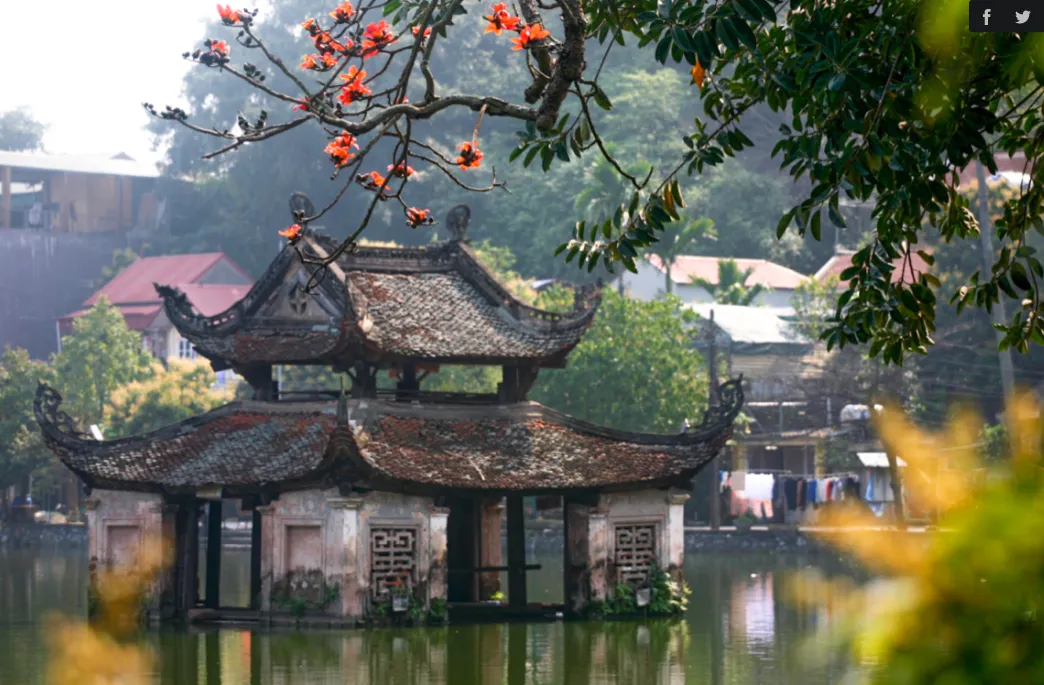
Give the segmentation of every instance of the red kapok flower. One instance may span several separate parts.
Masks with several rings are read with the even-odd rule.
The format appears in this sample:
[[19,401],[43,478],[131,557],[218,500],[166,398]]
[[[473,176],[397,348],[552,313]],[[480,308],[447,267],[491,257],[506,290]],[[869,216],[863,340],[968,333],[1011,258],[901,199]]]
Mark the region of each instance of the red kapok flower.
[[[422,39],[426,39],[430,36],[432,31],[431,27],[427,27],[424,31]],[[420,26],[415,26],[411,28],[412,33],[415,37],[419,35],[420,31]]]
[[376,54],[384,47],[398,41],[390,30],[391,27],[383,20],[377,23],[370,23],[366,28],[364,32],[364,40],[362,44],[363,50],[362,57],[367,58]]
[[240,18],[237,12],[231,9],[229,5],[222,6],[218,3],[217,8],[221,21],[226,25],[233,25],[239,22]]
[[393,177],[406,178],[415,174],[415,170],[404,163],[400,163],[396,165],[389,165],[388,170]]
[[351,19],[355,12],[355,11],[350,1],[346,1],[328,14],[339,24],[344,23],[348,23]]
[[331,159],[335,165],[340,168],[346,165],[354,156],[350,149],[357,147],[356,138],[351,134],[346,132],[339,135],[327,145],[324,151]]
[[470,142],[464,142],[458,146],[460,153],[455,162],[463,171],[469,168],[478,168],[484,155],[477,147]]
[[302,227],[296,223],[277,233],[281,236],[287,238],[290,243],[295,243],[301,236]]
[[292,111],[309,111],[309,106],[306,101],[300,101],[292,107]]
[[367,187],[371,187],[374,189],[380,188],[385,185],[386,178],[374,170],[365,174],[361,174],[355,179]]
[[407,222],[410,228],[417,228],[422,225],[429,225],[435,222],[429,209],[411,208],[406,209]]
[[320,55],[318,54],[305,56],[300,64],[301,68],[306,69],[323,72],[327,71],[336,66],[338,62],[336,57],[331,53],[325,53]]
[[497,3],[491,6],[491,14],[483,17],[489,23],[485,29],[485,33],[493,33],[499,36],[503,30],[516,31],[521,21],[520,17],[509,15],[506,3]]
[[522,27],[517,38],[512,38],[513,50],[524,50],[530,47],[531,42],[540,40],[549,36],[551,32],[545,31],[539,23],[532,25],[526,25]]
[[347,73],[340,75],[340,79],[347,81],[346,85],[342,87],[338,100],[343,104],[348,105],[360,98],[373,94],[372,91],[363,83],[366,76],[366,71],[359,70],[354,65],[349,67]]
[[314,18],[310,18],[303,22],[300,26],[306,30],[310,35],[314,35],[320,31],[318,23]]
[[229,56],[230,50],[228,44],[224,41],[211,39],[209,47],[211,51],[225,57]]

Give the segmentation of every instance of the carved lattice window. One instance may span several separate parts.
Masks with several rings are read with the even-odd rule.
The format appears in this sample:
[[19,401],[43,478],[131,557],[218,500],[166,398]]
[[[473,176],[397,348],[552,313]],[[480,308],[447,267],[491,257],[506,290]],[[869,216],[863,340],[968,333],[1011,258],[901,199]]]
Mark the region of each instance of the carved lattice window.
[[638,586],[646,584],[649,580],[652,568],[656,558],[656,527],[652,524],[631,525],[615,525],[615,552],[614,557],[617,582]]
[[391,594],[402,592],[412,593],[417,563],[417,530],[408,528],[374,527],[370,531],[371,590],[374,598],[380,601],[388,600]]

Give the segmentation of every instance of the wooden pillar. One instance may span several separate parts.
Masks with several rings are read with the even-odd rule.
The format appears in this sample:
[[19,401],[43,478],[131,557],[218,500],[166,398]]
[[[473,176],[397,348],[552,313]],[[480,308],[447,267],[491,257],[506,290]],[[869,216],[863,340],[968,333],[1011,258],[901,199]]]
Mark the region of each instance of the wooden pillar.
[[272,365],[261,365],[238,370],[254,391],[253,399],[259,401],[270,401],[274,399]]
[[0,171],[0,184],[2,184],[2,195],[0,211],[0,220],[2,228],[12,228],[12,171],[10,167],[3,167]]
[[507,496],[508,558],[508,572],[509,602],[511,607],[525,607],[528,603],[526,581],[526,558],[524,508],[524,502],[522,494],[511,494]]
[[250,571],[250,609],[260,611],[261,585],[262,576],[261,571],[262,549],[262,527],[261,512],[255,507],[252,512]]
[[[479,567],[503,567],[501,518],[504,507],[500,498],[483,498],[476,501],[477,509],[477,525],[479,537]],[[480,573],[478,581],[480,601],[488,600],[493,594],[501,591],[501,572],[492,572]]]
[[207,521],[208,525],[207,534],[206,579],[205,591],[206,595],[206,607],[216,610],[220,605],[220,579],[222,539],[222,500],[213,500],[208,503],[207,514]]
[[503,404],[510,404],[518,401],[519,391],[519,370],[517,366],[502,366],[502,380],[498,388],[499,401]]
[[195,608],[198,590],[198,501],[193,497],[182,500],[177,513],[176,528],[176,573],[175,606],[176,615],[181,619],[187,618],[189,611]]

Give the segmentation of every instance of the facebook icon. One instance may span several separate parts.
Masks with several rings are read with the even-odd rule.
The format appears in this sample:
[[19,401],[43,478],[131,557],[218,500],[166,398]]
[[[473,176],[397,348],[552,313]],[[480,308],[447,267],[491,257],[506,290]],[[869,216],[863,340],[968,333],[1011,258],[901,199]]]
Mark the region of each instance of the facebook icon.
[[969,27],[972,32],[1008,32],[1023,33],[1044,31],[1044,11],[1033,12],[1032,8],[1039,3],[1032,0],[969,0]]

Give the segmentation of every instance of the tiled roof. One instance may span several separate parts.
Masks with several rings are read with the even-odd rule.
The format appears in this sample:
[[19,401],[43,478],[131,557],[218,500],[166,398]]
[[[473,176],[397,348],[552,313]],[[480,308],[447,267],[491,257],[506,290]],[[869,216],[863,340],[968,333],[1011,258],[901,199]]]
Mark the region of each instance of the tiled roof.
[[[915,283],[921,273],[929,272],[930,268],[923,258],[915,252],[911,253],[909,266],[903,258],[897,258],[893,263],[894,270],[891,274],[891,283]],[[840,278],[841,273],[852,266],[852,257],[855,251],[839,250],[837,254],[831,257],[816,273],[813,277],[816,281],[822,281],[831,278]]]
[[103,295],[123,313],[127,326],[134,330],[143,330],[152,323],[161,310],[163,301],[156,292],[153,283],[175,284],[187,295],[191,304],[205,316],[213,316],[226,310],[247,294],[249,286],[235,285],[202,284],[196,283],[223,260],[250,281],[249,277],[222,252],[196,254],[144,257],[130,264],[84,302],[83,308],[59,318],[59,322],[67,329],[73,320],[85,314]]
[[41,153],[0,151],[0,167],[10,167],[14,169],[27,169],[48,171],[153,178],[158,178],[160,174],[155,165],[139,162],[122,153],[111,157],[95,155],[50,155]]
[[[748,286],[759,285],[776,290],[793,290],[806,281],[807,277],[791,269],[764,259],[735,258],[730,260],[735,262],[741,272],[751,269],[752,273],[746,282]],[[719,275],[719,262],[725,261],[729,258],[683,255],[677,258],[671,269],[671,280],[677,284],[687,285],[695,278],[702,278],[713,284],[717,284]],[[660,271],[664,271],[663,263],[658,255],[650,254],[647,259],[651,265]]]
[[150,434],[112,441],[96,441],[80,434],[59,408],[61,397],[53,390],[41,384],[34,407],[46,441],[62,461],[93,487],[148,490],[188,490],[217,485],[240,491],[265,487],[281,489],[305,483],[350,481],[352,485],[382,489],[425,486],[463,490],[508,490],[547,491],[592,488],[615,488],[688,476],[712,459],[732,433],[732,423],[742,403],[738,382],[722,386],[728,403],[692,431],[673,435],[654,435],[619,432],[581,422],[533,403],[484,406],[416,405],[365,400],[313,403],[236,402]]
[[[250,292],[230,310],[212,318],[194,311],[177,290],[164,290],[166,313],[183,337],[191,341],[200,353],[218,363],[232,364],[351,361],[360,360],[391,363],[412,360],[446,363],[516,363],[522,360],[544,366],[560,366],[592,321],[598,304],[598,291],[579,291],[575,311],[558,314],[535,309],[517,300],[487,270],[463,242],[453,241],[411,248],[366,245],[337,257],[317,290],[337,312],[320,323],[314,318],[265,315],[264,308],[286,284],[299,260],[294,247],[285,248]],[[338,241],[321,234],[309,234],[296,246],[309,258],[320,259],[334,252]]]

